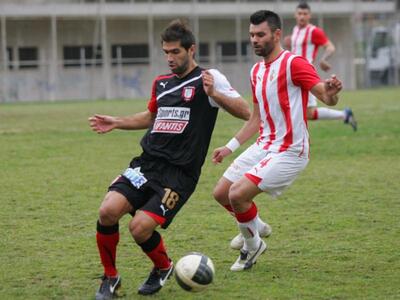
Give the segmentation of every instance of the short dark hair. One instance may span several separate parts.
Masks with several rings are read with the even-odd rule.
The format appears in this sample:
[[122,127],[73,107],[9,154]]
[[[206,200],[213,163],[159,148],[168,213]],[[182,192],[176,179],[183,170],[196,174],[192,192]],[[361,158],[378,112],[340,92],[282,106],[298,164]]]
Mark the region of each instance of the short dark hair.
[[192,32],[186,24],[187,23],[179,19],[176,19],[171,22],[164,30],[161,35],[161,38],[162,42],[173,42],[180,41],[182,47],[188,50],[191,46],[195,44],[195,38]]
[[253,13],[250,17],[250,23],[254,25],[258,25],[264,22],[268,22],[267,23],[271,29],[272,32],[276,31],[277,29],[281,29],[282,26],[280,17],[275,13],[271,11],[267,10],[260,10]]
[[304,9],[311,10],[310,6],[309,5],[306,1],[300,1],[298,5],[297,4],[297,9]]

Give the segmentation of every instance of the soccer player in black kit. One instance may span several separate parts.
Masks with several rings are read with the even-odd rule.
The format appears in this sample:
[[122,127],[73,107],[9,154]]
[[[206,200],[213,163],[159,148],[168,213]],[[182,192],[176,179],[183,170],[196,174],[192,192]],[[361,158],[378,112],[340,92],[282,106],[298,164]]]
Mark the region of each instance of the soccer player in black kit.
[[121,285],[121,278],[116,267],[116,250],[119,239],[119,220],[126,214],[132,215],[129,225],[130,232],[135,241],[154,264],[149,276],[139,289],[138,294],[150,295],[159,291],[173,272],[173,263],[168,255],[161,236],[155,229],[159,226],[165,229],[195,190],[210,142],[219,107],[236,117],[246,120],[251,116],[248,104],[230,85],[225,76],[215,69],[205,70],[200,68],[195,61],[195,40],[192,33],[182,21],[174,20],[161,34],[162,48],[171,73],[167,75],[158,76],[153,83],[151,98],[148,103],[148,110],[126,117],[117,117],[102,115],[95,115],[89,118],[90,128],[98,133],[105,133],[115,129],[133,130],[138,129],[148,129],[141,141],[142,154],[131,161],[128,168],[112,183],[100,207],[96,238],[104,274],[100,287],[96,294],[96,299],[111,299],[118,296],[118,290]]

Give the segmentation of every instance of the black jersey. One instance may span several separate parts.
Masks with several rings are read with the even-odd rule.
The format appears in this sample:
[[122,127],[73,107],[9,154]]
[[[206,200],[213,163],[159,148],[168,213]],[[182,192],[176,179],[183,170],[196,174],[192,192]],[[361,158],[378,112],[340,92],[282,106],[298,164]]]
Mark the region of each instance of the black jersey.
[[150,111],[157,114],[154,123],[144,136],[141,142],[145,158],[160,158],[167,161],[173,165],[178,166],[195,178],[197,181],[206,156],[218,113],[218,108],[211,105],[209,98],[203,89],[202,70],[200,67],[195,67],[185,78],[180,78],[173,74],[160,76],[156,78],[153,84],[152,96],[148,106]]

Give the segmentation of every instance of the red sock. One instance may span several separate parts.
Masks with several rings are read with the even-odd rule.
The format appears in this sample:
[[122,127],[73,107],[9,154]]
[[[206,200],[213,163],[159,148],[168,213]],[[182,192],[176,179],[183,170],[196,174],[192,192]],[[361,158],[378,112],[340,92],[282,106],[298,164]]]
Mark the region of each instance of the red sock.
[[251,206],[246,212],[240,213],[236,213],[236,218],[239,223],[246,223],[251,221],[255,219],[257,216],[258,211],[256,206],[254,202],[253,202]]
[[139,244],[139,245],[145,253],[152,261],[153,262],[155,267],[161,269],[166,269],[170,267],[171,262],[169,258],[161,236],[157,231],[154,231],[152,235],[148,240],[144,242]]
[[119,236],[118,225],[117,227],[117,231],[111,234],[107,234],[99,232],[99,225],[100,225],[100,230],[107,227],[102,225],[98,224],[98,230],[96,236],[97,244],[102,264],[104,268],[104,274],[109,277],[114,277],[118,275],[118,272],[116,268],[116,253],[117,245],[119,241]]
[[166,251],[162,238],[161,239],[159,243],[156,248],[149,252],[145,252],[147,256],[151,259],[154,264],[155,268],[165,269],[169,268],[171,263]]
[[231,205],[229,204],[225,205],[222,206],[233,216],[235,216],[235,214]]

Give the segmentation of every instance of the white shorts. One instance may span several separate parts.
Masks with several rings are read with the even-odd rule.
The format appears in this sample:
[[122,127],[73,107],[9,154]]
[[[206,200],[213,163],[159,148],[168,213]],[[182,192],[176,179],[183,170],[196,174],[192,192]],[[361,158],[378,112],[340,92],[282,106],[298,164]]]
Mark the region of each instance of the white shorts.
[[316,107],[317,105],[317,98],[311,93],[309,93],[308,102],[307,107]]
[[264,150],[263,148],[255,143],[245,150],[242,154],[238,156],[226,171],[223,176],[231,182],[236,182],[244,176],[256,184],[261,190],[270,194],[271,196],[276,197],[280,195],[286,187],[288,187],[297,177],[306,166],[309,160],[308,158],[288,151],[277,153]]

